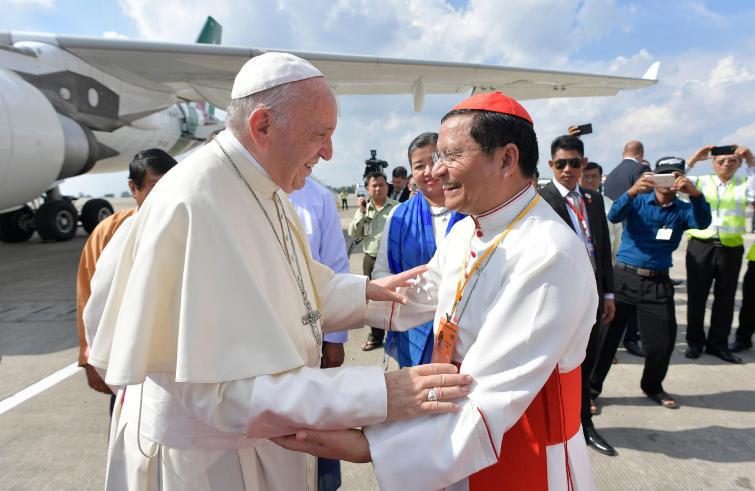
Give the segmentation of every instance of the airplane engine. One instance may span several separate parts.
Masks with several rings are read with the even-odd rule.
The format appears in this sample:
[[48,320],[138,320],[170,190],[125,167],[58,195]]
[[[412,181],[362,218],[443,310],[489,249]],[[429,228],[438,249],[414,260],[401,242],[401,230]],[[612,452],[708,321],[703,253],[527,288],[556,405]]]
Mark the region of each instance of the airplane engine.
[[0,69],[0,211],[17,208],[39,196],[52,187],[55,181],[87,172],[102,155],[102,145],[98,144],[92,132],[72,119],[57,113],[43,93],[12,71]]

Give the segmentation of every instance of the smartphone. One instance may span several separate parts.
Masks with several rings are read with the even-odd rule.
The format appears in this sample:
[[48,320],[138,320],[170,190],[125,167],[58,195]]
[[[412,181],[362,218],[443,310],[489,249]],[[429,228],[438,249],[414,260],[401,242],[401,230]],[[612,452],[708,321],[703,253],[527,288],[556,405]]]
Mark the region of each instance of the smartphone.
[[653,174],[652,178],[654,182],[654,187],[669,188],[673,186],[676,180],[676,176],[673,174]]
[[579,131],[578,135],[582,135],[591,134],[593,131],[591,123],[587,123],[589,124],[585,124],[577,126],[577,128]]
[[712,148],[710,152],[711,156],[728,155],[734,154],[736,150],[736,146],[732,145],[726,146],[717,146]]

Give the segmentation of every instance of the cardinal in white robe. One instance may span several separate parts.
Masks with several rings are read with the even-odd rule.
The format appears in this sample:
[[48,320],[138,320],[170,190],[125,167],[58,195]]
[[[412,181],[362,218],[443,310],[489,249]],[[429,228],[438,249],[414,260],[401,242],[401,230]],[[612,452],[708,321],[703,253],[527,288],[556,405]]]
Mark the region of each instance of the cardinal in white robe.
[[107,489],[240,489],[302,490],[316,487],[316,459],[283,449],[266,438],[290,433],[301,427],[323,429],[345,428],[458,409],[454,403],[426,404],[426,393],[437,383],[448,385],[449,400],[466,393],[472,377],[457,375],[455,366],[438,364],[428,369],[387,373],[377,366],[319,369],[323,329],[363,327],[367,299],[403,300],[393,289],[415,273],[370,283],[356,275],[338,275],[313,260],[295,213],[284,194],[300,187],[320,158],[330,160],[337,113],[334,96],[320,72],[303,59],[284,53],[270,53],[250,59],[235,79],[226,130],[175,167],[156,186],[138,214],[125,241],[99,324],[95,327],[88,362],[106,372],[106,383],[127,388],[118,395],[123,405],[110,442],[106,483]]
[[[429,264],[429,271],[406,292],[410,303],[369,303],[368,318],[370,325],[401,331],[433,318],[435,337],[433,361],[451,361],[476,380],[472,392],[461,400],[459,412],[367,426],[363,431],[320,432],[306,431],[276,441],[286,447],[358,461],[372,461],[382,490],[589,490],[594,488],[590,463],[580,425],[580,368],[599,301],[590,260],[576,236],[538,195],[529,181],[537,163],[537,144],[531,117],[517,101],[499,93],[475,95],[456,106],[442,121],[432,175],[443,183],[446,207],[471,215],[455,225]],[[432,400],[444,391],[440,389],[430,394]]]

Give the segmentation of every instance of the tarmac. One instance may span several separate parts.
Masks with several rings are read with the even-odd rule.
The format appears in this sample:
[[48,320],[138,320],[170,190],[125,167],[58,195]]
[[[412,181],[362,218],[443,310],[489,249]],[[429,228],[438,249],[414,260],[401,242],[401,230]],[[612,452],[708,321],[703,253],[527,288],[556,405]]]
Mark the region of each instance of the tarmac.
[[[108,397],[88,389],[84,372],[75,367],[78,350],[75,320],[75,278],[79,255],[87,236],[81,231],[71,242],[42,244],[36,235],[24,244],[0,244],[0,449],[0,489],[39,490],[80,490],[103,489],[108,425]],[[742,352],[745,365],[732,365],[706,354],[694,361],[684,358],[686,322],[686,288],[683,282],[676,290],[676,309],[679,333],[668,376],[664,384],[667,390],[677,396],[682,408],[668,411],[645,398],[639,388],[642,360],[621,350],[607,379],[601,401],[602,413],[593,419],[598,429],[619,451],[619,457],[606,457],[590,450],[598,490],[755,490],[755,351]],[[343,463],[343,489],[363,491],[378,489],[371,465]],[[346,364],[386,364],[382,349],[365,353],[359,349],[367,334],[367,328],[351,332],[346,348]],[[685,280],[684,261],[685,243],[675,252],[672,278]],[[361,273],[361,254],[354,254],[350,260],[352,272]],[[340,214],[345,227],[355,208]],[[116,208],[129,206],[129,200],[115,200]],[[39,388],[38,382],[45,380],[51,386]],[[46,378],[55,373],[60,381]],[[748,234],[747,247],[755,237]],[[737,313],[742,298],[737,297]]]

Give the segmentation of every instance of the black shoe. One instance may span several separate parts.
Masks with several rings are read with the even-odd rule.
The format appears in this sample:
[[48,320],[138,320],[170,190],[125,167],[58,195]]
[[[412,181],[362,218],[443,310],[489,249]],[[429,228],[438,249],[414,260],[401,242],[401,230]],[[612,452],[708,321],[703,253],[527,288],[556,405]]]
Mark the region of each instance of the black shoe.
[[630,354],[640,357],[644,357],[644,352],[642,348],[638,342],[634,341],[630,341],[623,344],[625,348]]
[[682,284],[683,282],[683,280],[670,279],[673,286],[678,286]]
[[686,351],[685,353],[685,357],[689,359],[698,359],[702,354],[702,349],[698,347],[690,346],[689,346]]
[[608,456],[614,456],[618,455],[617,451],[598,433],[594,426],[584,427],[584,434],[587,445],[599,452]]
[[746,350],[750,350],[752,348],[752,344],[747,344],[739,341],[735,341],[730,345],[729,350],[732,353],[738,353]]
[[706,353],[716,356],[722,360],[730,363],[737,364],[743,364],[743,360],[737,356],[733,354],[728,350],[718,350],[710,348],[706,348]]

